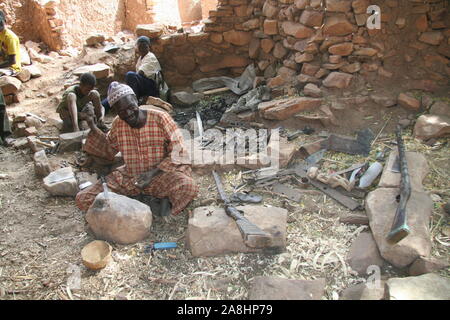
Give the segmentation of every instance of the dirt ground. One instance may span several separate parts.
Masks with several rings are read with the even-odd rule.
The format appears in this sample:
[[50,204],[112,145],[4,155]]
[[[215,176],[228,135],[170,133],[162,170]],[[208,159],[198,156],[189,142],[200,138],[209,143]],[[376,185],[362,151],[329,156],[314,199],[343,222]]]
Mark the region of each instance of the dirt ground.
[[[200,195],[179,217],[155,218],[150,238],[144,242],[129,246],[113,245],[113,261],[104,269],[98,272],[90,271],[82,265],[80,253],[82,248],[94,239],[81,212],[75,206],[74,199],[52,197],[43,189],[41,180],[35,177],[30,150],[18,151],[0,146],[0,173],[7,176],[0,181],[0,299],[12,300],[31,299],[57,299],[72,300],[101,299],[152,299],[156,300],[185,299],[192,300],[247,299],[252,277],[263,275],[309,280],[325,278],[327,282],[325,299],[336,300],[343,289],[366,280],[350,270],[345,258],[353,240],[367,228],[339,223],[339,217],[350,212],[332,199],[321,194],[304,194],[298,204],[264,191],[263,205],[285,207],[289,210],[286,252],[278,255],[248,254],[237,254],[211,258],[196,258],[185,248],[184,239],[189,214],[195,208],[207,203],[220,205],[212,176],[202,171],[193,173],[200,186]],[[411,138],[411,126],[405,138],[408,151],[419,151],[427,157],[431,170],[424,184],[436,203],[430,226],[433,243],[432,255],[449,260],[450,239],[448,234],[449,220],[440,206],[450,200],[450,150],[447,139],[441,139],[433,146],[427,146]],[[399,107],[384,109],[369,104],[347,108],[336,113],[339,126],[325,128],[320,124],[310,124],[318,132],[322,130],[347,134],[368,126],[376,133],[390,120],[368,158],[354,157],[344,154],[328,152],[321,167],[331,170],[342,169],[362,160],[374,160],[377,151],[382,151],[389,140],[393,140],[393,130],[397,119],[416,118]],[[45,118],[58,117],[55,113],[57,98],[62,92],[65,79],[69,77],[68,71],[78,64],[76,60],[65,57],[49,65],[42,65],[44,76],[26,83],[21,94],[22,103],[7,107],[9,113],[33,112]],[[177,249],[151,254],[145,252],[145,247],[153,241],[174,241],[179,244]],[[228,191],[241,183],[239,169],[222,174]],[[405,276],[405,272],[388,265],[383,270],[383,279],[398,275]],[[50,161],[61,164],[74,161],[73,153],[62,156],[51,156]],[[290,120],[281,124],[289,130],[303,127],[306,123]],[[82,288],[72,291],[68,284],[80,274]],[[319,139],[315,136],[302,136],[294,142],[299,145]],[[45,126],[39,134],[56,134],[55,127]],[[277,127],[280,123],[270,122],[266,127]],[[396,95],[401,88],[395,87],[390,93]],[[450,270],[443,270],[441,275],[450,276]]]

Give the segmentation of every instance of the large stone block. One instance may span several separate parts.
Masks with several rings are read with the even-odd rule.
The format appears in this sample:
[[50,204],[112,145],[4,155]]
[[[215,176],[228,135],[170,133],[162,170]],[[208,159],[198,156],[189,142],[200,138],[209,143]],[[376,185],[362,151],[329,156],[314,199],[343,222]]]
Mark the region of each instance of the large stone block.
[[328,48],[329,53],[334,54],[332,55],[346,56],[350,55],[352,53],[353,49],[353,43],[349,42],[343,42],[345,43],[335,44]]
[[[423,191],[423,181],[429,172],[429,168],[428,163],[426,159],[422,154],[415,152],[406,152],[406,157],[412,190],[419,191]],[[386,165],[384,169],[378,186],[382,188],[400,188],[401,173],[392,172],[391,170],[398,155],[398,149],[391,152]]]
[[409,271],[409,275],[413,276],[417,276],[438,271],[442,269],[447,268],[449,267],[449,263],[442,259],[438,259],[433,257],[420,257],[410,266]]
[[91,46],[95,46],[95,45],[103,43],[106,39],[104,35],[102,34],[91,34],[86,40],[86,45]]
[[14,77],[7,76],[4,76],[0,77],[0,88],[3,94],[4,95],[17,94],[20,89],[21,89],[22,83],[20,80]]
[[436,115],[422,115],[417,119],[414,129],[414,136],[419,139],[425,141],[434,138],[439,138],[450,134],[450,117],[446,116]]
[[36,175],[40,177],[45,177],[49,175],[51,171],[51,169],[49,161],[44,150],[35,153],[33,157],[34,163],[34,167]]
[[353,1],[347,0],[326,0],[326,8],[328,12],[348,12],[351,10],[352,2]]
[[419,110],[419,109],[421,105],[420,101],[411,96],[404,93],[401,93],[398,97],[398,104],[404,108],[407,109],[416,111]]
[[252,36],[250,32],[232,30],[223,33],[224,40],[234,45],[239,46],[243,46],[249,44],[251,40]]
[[383,264],[383,260],[380,254],[376,243],[371,233],[369,232],[363,232],[354,240],[347,256],[347,261],[351,268],[355,271],[362,276],[366,276],[368,267],[375,265],[381,267]]
[[44,184],[44,188],[51,194],[55,196],[76,196],[79,190],[77,181],[71,167],[67,167],[55,171],[51,173],[43,180]]
[[342,89],[347,88],[350,84],[353,77],[351,74],[344,73],[338,72],[331,72],[323,82],[323,84],[325,87]]
[[323,30],[323,34],[325,35],[338,36],[342,36],[347,35],[356,31],[357,27],[349,22],[345,16],[337,15],[339,16],[331,16],[327,18],[326,17],[325,24]]
[[278,100],[274,100],[266,102],[261,103],[258,107],[260,115],[264,118],[274,120],[285,120],[298,113],[302,111],[308,110],[320,107],[322,103],[322,99],[303,97],[299,98],[289,98]]
[[103,192],[98,195],[86,214],[86,219],[90,228],[94,233],[98,239],[109,241],[121,244],[131,244],[139,242],[143,240],[150,235],[150,230],[152,223],[152,213],[150,207],[140,202],[121,195],[109,191],[107,195]]
[[298,39],[302,39],[311,37],[314,33],[314,29],[308,27],[302,24],[293,22],[291,21],[284,21],[282,24],[282,28],[285,33]]
[[323,24],[324,13],[319,11],[311,10],[304,10],[301,15],[300,18],[300,23],[309,27],[319,27]]
[[321,300],[321,299],[325,292],[325,287],[326,283],[325,279],[309,280],[293,280],[274,277],[268,277],[258,276],[253,279],[252,287],[251,287],[249,295],[249,300]]
[[381,281],[380,287],[371,287],[364,283],[359,284],[348,288],[343,291],[341,295],[340,300],[383,300],[385,295],[385,286],[384,281]]
[[136,28],[136,34],[138,37],[141,36],[146,36],[150,38],[151,39],[155,39],[159,37],[163,34],[163,26],[158,24],[149,24],[145,25],[138,25]]
[[[232,253],[240,253],[261,252],[262,250],[249,247],[245,245],[244,241],[235,221],[226,214],[224,209],[215,207],[201,207],[195,209],[192,216],[189,220],[186,241],[193,256],[215,256]],[[287,210],[274,207],[268,208],[260,206],[244,206],[236,208],[243,211],[246,218],[263,230],[269,233],[274,237],[272,245],[278,252],[285,249],[286,241]]]
[[62,134],[59,137],[60,146],[59,147],[59,152],[63,153],[66,152],[77,151],[81,150],[82,146],[82,140],[87,138],[87,134],[88,135],[90,130],[85,130],[87,131],[81,131]]
[[426,274],[418,277],[396,278],[392,278],[388,280],[386,284],[387,296],[390,300],[450,300],[450,279],[434,274]]
[[419,38],[419,41],[423,42],[427,44],[438,46],[444,39],[442,32],[438,31],[432,31],[428,32],[424,32]]
[[97,79],[101,79],[106,78],[109,76],[110,71],[110,67],[107,65],[103,63],[100,63],[96,64],[87,66],[83,66],[78,68],[73,71],[73,74],[79,76],[83,74],[84,73],[91,73],[95,75]]
[[367,214],[369,218],[370,227],[381,254],[383,258],[395,266],[401,268],[408,266],[420,256],[429,256],[431,249],[431,244],[429,227],[429,221],[433,207],[433,202],[427,193],[423,192],[412,191],[411,195],[406,208],[408,225],[411,231],[409,235],[398,243],[393,245],[388,242],[386,238],[391,229],[398,204],[396,199],[400,191],[396,188],[380,188],[368,194],[365,205]]

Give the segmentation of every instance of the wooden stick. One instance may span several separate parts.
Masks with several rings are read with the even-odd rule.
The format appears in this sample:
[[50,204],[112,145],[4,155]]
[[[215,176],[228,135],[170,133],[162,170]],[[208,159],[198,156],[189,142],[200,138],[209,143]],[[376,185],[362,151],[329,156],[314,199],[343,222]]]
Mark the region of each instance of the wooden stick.
[[384,125],[375,138],[372,142],[371,145],[372,146],[374,145],[380,136],[381,134],[384,130],[389,122],[392,118],[392,114],[386,121]]
[[56,141],[59,140],[59,137],[47,137],[43,136],[45,137],[38,137],[39,139],[44,140]]
[[220,93],[229,91],[230,89],[228,87],[224,87],[222,88],[214,89],[203,92],[204,95],[208,95]]
[[34,142],[38,144],[49,148],[53,148],[54,146],[55,145],[48,144],[43,142],[39,140],[37,140]]

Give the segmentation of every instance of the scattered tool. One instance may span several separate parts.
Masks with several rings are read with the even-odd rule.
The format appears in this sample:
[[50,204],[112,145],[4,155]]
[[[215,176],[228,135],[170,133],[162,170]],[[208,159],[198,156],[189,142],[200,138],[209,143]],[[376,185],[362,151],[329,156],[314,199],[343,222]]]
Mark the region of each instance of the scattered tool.
[[363,167],[366,164],[364,163],[360,164],[357,164],[353,165],[350,167],[346,169],[336,172],[330,175],[332,176],[341,175],[350,172],[352,172]]
[[390,169],[390,171],[394,172],[395,173],[399,173],[401,172],[400,165],[399,155],[396,155],[396,156],[394,160]]
[[307,158],[306,159],[306,163],[307,161],[308,165],[312,166],[316,164],[322,160],[327,150],[323,149],[311,155]]
[[219,193],[221,198],[225,204],[225,210],[226,214],[235,220],[241,234],[243,238],[244,242],[248,247],[255,248],[266,248],[270,246],[272,241],[272,236],[268,233],[262,230],[257,226],[244,217],[241,211],[237,210],[234,206],[231,205],[229,200],[225,192],[219,175],[214,171],[212,171],[216,184]]
[[109,188],[108,188],[106,179],[103,175],[101,178],[101,180],[102,184],[104,193],[105,194],[105,198],[108,199],[109,197]]
[[276,193],[284,195],[289,199],[293,201],[298,202],[301,198],[301,194],[299,191],[292,188],[283,184],[278,183],[273,187],[273,191]]
[[357,155],[357,154],[361,155],[368,156],[371,150],[371,144],[374,138],[373,132],[369,128],[358,132],[356,140],[350,137],[340,136],[335,134],[331,134],[328,139],[327,143],[327,150],[331,150],[341,152]]
[[308,126],[307,125],[304,129],[295,131],[295,132],[287,136],[288,141],[296,140],[294,139],[298,138],[301,134],[311,135],[310,134],[314,133],[314,129],[313,129]]
[[[353,211],[361,208],[361,204],[354,200],[350,197],[344,195],[338,191],[319,181],[310,179],[310,184],[324,193],[337,201],[346,207]],[[298,164],[294,169],[295,174],[301,178],[307,178],[307,174],[309,167],[303,164]]]
[[399,156],[400,168],[401,174],[400,197],[399,204],[397,208],[392,227],[387,237],[388,242],[392,244],[396,244],[410,234],[410,229],[407,223],[406,207],[408,202],[411,195],[411,191],[410,178],[408,170],[405,147],[402,137],[402,128],[399,123],[397,126],[396,134]]
[[34,118],[42,122],[42,123],[46,123],[46,120],[41,117],[38,116],[32,113],[27,112],[26,114],[25,112],[26,116],[29,116]]
[[262,197],[258,195],[240,192],[236,192],[238,193],[233,194],[230,199],[233,202],[238,202],[255,203],[259,203],[262,201]]
[[176,242],[161,242],[159,243],[154,243],[145,247],[145,253],[153,253],[154,251],[165,250],[174,249],[178,247]]
[[196,111],[196,116],[197,122],[199,133],[200,139],[203,139],[203,135],[204,133],[203,128],[203,124],[199,113],[197,112]]

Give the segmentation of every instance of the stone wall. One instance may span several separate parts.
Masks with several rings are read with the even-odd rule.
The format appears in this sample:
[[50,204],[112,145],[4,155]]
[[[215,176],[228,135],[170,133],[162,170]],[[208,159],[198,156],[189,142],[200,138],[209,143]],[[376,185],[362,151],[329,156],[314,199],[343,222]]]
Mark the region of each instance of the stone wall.
[[6,15],[7,23],[11,28],[20,38],[25,39],[37,39],[37,34],[31,24],[30,25],[29,17],[32,17],[32,7],[30,1],[18,0],[0,0],[0,8]]
[[202,19],[208,19],[209,17],[209,12],[216,9],[218,5],[218,0],[201,0],[202,14]]
[[[156,41],[155,50],[160,59],[170,84],[178,86],[187,85],[193,80],[212,75],[239,75],[248,63],[254,61],[258,68],[258,73],[266,78],[270,87],[274,88],[289,85],[303,86],[308,83],[342,89],[350,85],[355,75],[371,79],[403,79],[406,71],[419,89],[428,90],[447,85],[450,73],[449,62],[449,9],[447,0],[391,0],[387,1],[343,0],[219,0],[217,9],[210,11],[210,17],[205,24],[204,32],[200,34],[176,34],[163,37]],[[372,3],[381,7],[381,29],[368,29],[366,25],[368,16],[367,9]]]

